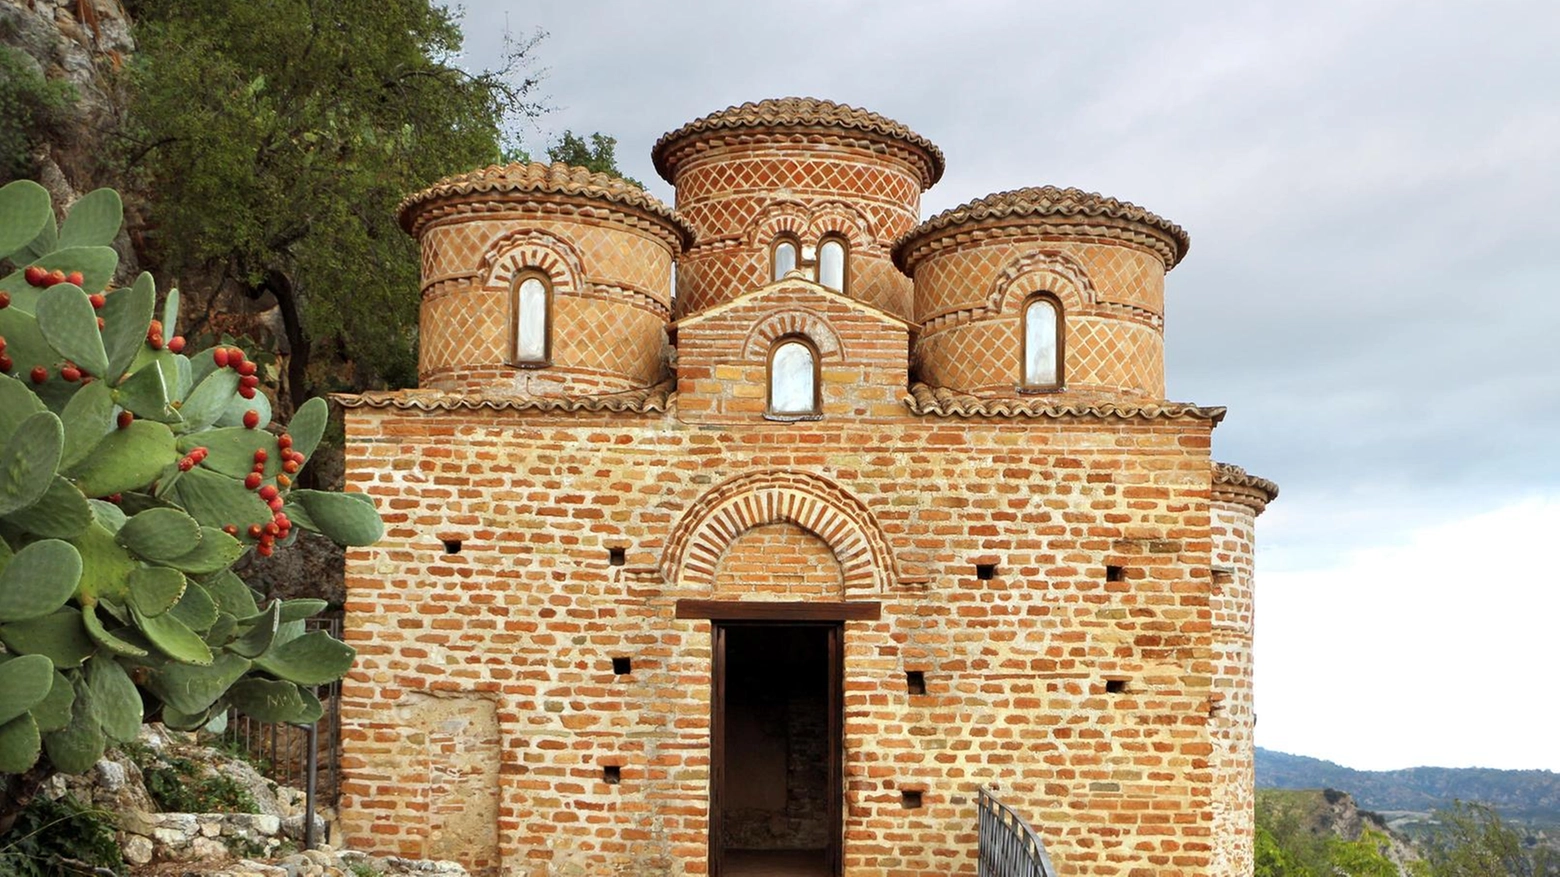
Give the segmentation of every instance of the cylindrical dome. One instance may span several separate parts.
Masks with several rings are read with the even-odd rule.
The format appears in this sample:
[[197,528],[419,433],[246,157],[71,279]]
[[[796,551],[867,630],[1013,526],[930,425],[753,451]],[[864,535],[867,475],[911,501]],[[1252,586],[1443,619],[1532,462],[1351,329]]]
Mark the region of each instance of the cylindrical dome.
[[1136,205],[1095,194],[1046,186],[994,194],[941,213],[907,234],[894,249],[895,263],[914,278],[915,319],[923,325],[914,353],[920,380],[932,386],[992,397],[1053,392],[1080,399],[1163,399],[1163,276],[1185,255],[1189,238],[1180,227]]
[[674,259],[692,239],[692,228],[662,203],[621,179],[560,164],[531,163],[489,167],[445,179],[403,201],[398,210],[402,226],[420,242],[422,268],[419,377],[422,387],[514,395],[566,395],[608,393],[654,384],[665,376],[666,323],[671,319],[671,281]]
[[854,107],[812,98],[785,98],[746,103],[703,117],[661,137],[651,153],[658,172],[676,187],[677,209],[697,230],[697,244],[679,259],[677,313],[692,314],[774,280],[789,266],[801,267],[816,279],[851,296],[908,319],[911,309],[911,283],[891,264],[892,242],[918,221],[920,194],[943,173],[943,156],[936,146],[898,122]]

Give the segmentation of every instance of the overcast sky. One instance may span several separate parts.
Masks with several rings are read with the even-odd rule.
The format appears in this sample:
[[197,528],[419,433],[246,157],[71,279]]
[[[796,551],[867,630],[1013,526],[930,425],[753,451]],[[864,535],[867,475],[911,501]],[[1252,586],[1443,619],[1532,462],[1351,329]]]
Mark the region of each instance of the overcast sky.
[[1259,521],[1258,744],[1369,769],[1430,765],[1560,769],[1560,577],[1550,547],[1560,545],[1560,343],[1560,5],[1549,0],[1180,3],[926,2],[485,2],[466,6],[467,65],[496,66],[503,34],[548,33],[533,51],[550,111],[523,134],[534,155],[564,129],[617,136],[620,167],[670,204],[674,193],[652,170],[648,150],[660,134],[731,103],[796,94],[857,104],[907,124],[945,150],[948,173],[922,200],[925,216],[994,191],[1039,184],[1072,185],[1140,203],[1190,230],[1190,255],[1167,279],[1169,397],[1231,408],[1215,435],[1215,456],[1280,482],[1283,495]]

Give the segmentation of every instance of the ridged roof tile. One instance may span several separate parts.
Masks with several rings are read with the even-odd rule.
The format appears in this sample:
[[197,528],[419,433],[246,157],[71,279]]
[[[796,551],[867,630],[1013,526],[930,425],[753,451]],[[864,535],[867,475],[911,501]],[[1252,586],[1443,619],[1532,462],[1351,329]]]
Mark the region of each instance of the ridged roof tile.
[[1048,396],[1036,396],[1019,399],[988,399],[918,383],[912,386],[904,402],[916,414],[949,417],[1029,417],[1058,419],[1070,417],[1095,417],[1193,419],[1219,422],[1225,416],[1226,408],[1218,406],[1209,407],[1175,403],[1155,404],[1109,403],[1078,403],[1056,404]]

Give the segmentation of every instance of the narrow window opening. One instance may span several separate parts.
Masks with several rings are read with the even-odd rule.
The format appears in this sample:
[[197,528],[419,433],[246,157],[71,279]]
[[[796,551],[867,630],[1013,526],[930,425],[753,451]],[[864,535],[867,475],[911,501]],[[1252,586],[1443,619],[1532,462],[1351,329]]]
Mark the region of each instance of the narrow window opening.
[[780,280],[785,274],[797,268],[798,256],[798,250],[796,242],[786,238],[781,238],[775,242],[773,249],[773,265],[772,280]]
[[611,785],[616,785],[621,783],[621,767],[616,765],[603,766],[603,774],[602,778],[605,783]]
[[1125,567],[1117,565],[1106,565],[1106,582],[1120,582],[1125,580]]
[[632,671],[632,663],[630,657],[613,657],[611,661],[614,675],[629,675]]
[[926,694],[926,690],[925,675],[924,671],[917,671],[914,670],[906,672],[906,682],[908,695],[922,695]]
[[1123,679],[1107,679],[1105,688],[1107,693],[1125,693],[1127,690],[1127,680]]
[[780,340],[771,351],[769,364],[768,413],[780,417],[808,417],[819,413],[818,384],[818,362],[816,353],[809,343],[794,337]]
[[461,552],[462,546],[462,541],[458,539],[443,539],[442,542],[445,554],[457,554]]
[[550,355],[550,292],[546,284],[537,276],[528,276],[519,282],[514,294],[514,346],[513,359],[515,364],[532,367],[546,365]]
[[1062,385],[1062,350],[1063,338],[1060,304],[1050,296],[1042,295],[1030,299],[1023,308],[1023,371],[1022,384],[1024,389],[1038,390],[1057,389]]
[[901,795],[903,808],[908,810],[919,809],[923,808],[923,792],[919,790],[902,790]]
[[976,575],[979,580],[991,580],[995,577],[996,567],[996,563],[976,563]]
[[825,287],[841,292],[846,291],[847,277],[847,252],[845,242],[836,238],[830,238],[823,241],[818,247],[818,282]]
[[626,549],[622,547],[609,547],[609,564],[612,566],[623,566],[626,562]]

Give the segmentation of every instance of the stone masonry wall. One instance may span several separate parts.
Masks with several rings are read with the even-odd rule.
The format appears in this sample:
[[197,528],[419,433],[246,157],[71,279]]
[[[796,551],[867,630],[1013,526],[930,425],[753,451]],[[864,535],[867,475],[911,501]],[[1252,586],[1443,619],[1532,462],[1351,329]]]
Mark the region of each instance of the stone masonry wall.
[[1212,578],[1213,660],[1215,668],[1213,700],[1210,706],[1210,724],[1214,746],[1214,835],[1226,840],[1215,849],[1217,873],[1251,874],[1253,867],[1255,764],[1254,760],[1253,645],[1254,596],[1253,573],[1255,516],[1251,507],[1219,500],[1211,503],[1213,552]]
[[[343,821],[350,844],[373,851],[423,857],[437,850],[434,829],[457,823],[476,841],[474,868],[509,875],[694,875],[707,873],[711,623],[673,617],[677,598],[712,598],[758,538],[812,545],[785,524],[806,529],[836,555],[845,599],[882,601],[881,619],[845,623],[845,874],[857,877],[975,874],[975,789],[989,783],[1043,834],[1058,868],[1071,877],[1237,873],[1213,864],[1215,757],[1209,715],[1216,674],[1211,592],[1209,421],[1184,418],[941,419],[883,412],[797,424],[744,421],[688,423],[670,414],[547,413],[484,409],[442,413],[355,407],[347,415],[349,489],[368,492],[386,514],[387,536],[378,546],[349,552],[346,636],[360,656],[344,685]],[[453,725],[422,717],[445,700],[463,706]],[[925,672],[926,694],[907,694],[905,671]],[[922,808],[905,809],[902,791],[922,791]],[[436,746],[430,733],[480,743]],[[631,658],[632,673],[614,674],[612,658]],[[482,799],[493,788],[492,826]]]

